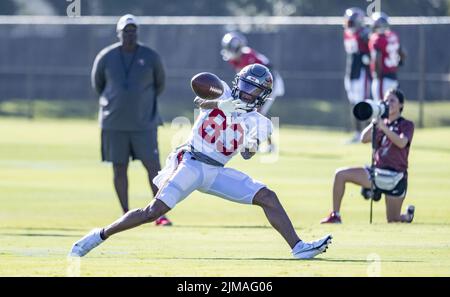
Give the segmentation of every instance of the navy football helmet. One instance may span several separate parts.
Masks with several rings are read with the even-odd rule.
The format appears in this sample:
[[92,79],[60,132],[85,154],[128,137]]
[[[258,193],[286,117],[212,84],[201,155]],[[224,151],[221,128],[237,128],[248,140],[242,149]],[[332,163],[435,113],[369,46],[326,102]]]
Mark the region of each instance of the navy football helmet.
[[235,77],[233,81],[232,95],[235,99],[241,101],[238,103],[243,105],[242,109],[246,111],[252,111],[264,104],[264,103],[268,96],[272,92],[273,80],[271,72],[266,66],[259,64],[250,64],[242,69]]

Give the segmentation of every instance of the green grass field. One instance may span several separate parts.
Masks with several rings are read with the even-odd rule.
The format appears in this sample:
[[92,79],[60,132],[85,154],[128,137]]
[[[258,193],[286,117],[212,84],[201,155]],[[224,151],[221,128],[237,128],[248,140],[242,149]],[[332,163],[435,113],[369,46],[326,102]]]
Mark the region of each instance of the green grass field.
[[[359,187],[348,186],[342,209],[344,224],[337,226],[322,226],[317,222],[330,211],[332,178],[336,168],[349,165],[362,165],[369,162],[370,146],[343,144],[351,136],[345,133],[298,127],[283,127],[278,142],[281,148],[279,159],[276,163],[263,163],[259,156],[247,162],[237,158],[229,164],[268,184],[279,196],[301,237],[305,240],[311,240],[328,233],[334,234],[334,240],[328,251],[315,260],[299,261],[291,259],[289,247],[269,225],[262,211],[258,207],[237,205],[211,196],[195,193],[179,205],[169,214],[175,225],[169,228],[156,227],[151,224],[117,235],[81,260],[80,267],[66,258],[72,243],[92,228],[109,223],[120,215],[119,205],[113,190],[111,168],[99,161],[99,130],[94,120],[29,120],[12,118],[0,120],[0,276],[63,276],[77,274],[84,276],[366,276],[370,275],[393,276],[450,276],[450,128],[435,128],[416,131],[410,158],[410,172],[408,196],[405,203],[417,206],[414,224],[386,224],[384,201],[374,203],[374,224],[369,224],[369,203],[359,195]],[[130,166],[130,199],[132,207],[142,207],[152,199],[143,168],[137,162]],[[167,155],[173,135],[181,130],[167,126],[160,130],[161,159]]]

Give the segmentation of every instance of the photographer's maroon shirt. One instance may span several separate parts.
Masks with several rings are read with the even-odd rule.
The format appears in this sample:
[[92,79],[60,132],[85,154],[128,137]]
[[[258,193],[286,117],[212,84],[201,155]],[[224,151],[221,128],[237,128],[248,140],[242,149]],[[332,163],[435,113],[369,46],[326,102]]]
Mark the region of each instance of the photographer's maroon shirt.
[[408,164],[408,157],[414,131],[414,123],[401,117],[390,124],[386,123],[390,130],[399,135],[402,134],[408,138],[408,143],[404,148],[400,148],[394,144],[392,142],[381,130],[378,130],[376,136],[377,149],[375,155],[375,168],[388,169],[400,172],[407,172]]

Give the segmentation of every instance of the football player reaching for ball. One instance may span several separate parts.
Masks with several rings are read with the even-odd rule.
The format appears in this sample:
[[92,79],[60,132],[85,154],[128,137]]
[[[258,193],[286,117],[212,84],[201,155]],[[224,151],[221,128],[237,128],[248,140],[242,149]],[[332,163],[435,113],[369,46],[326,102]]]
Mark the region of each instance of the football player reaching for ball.
[[[222,48],[221,53],[223,60],[229,63],[237,73],[248,65],[256,63],[261,64],[269,68],[269,69],[273,74],[274,81],[273,82],[273,90],[271,94],[271,98],[267,100],[258,108],[258,112],[267,117],[267,115],[276,98],[284,95],[285,90],[284,86],[284,82],[279,72],[273,69],[273,66],[269,59],[264,55],[258,52],[254,49],[248,46],[246,37],[239,32],[234,31],[225,34],[222,39],[221,44]],[[272,141],[271,137],[267,138],[268,146],[267,152],[271,152],[275,150],[275,146]]]
[[169,156],[165,167],[153,181],[160,189],[154,200],[144,208],[132,210],[108,226],[93,230],[73,245],[70,256],[83,256],[110,237],[115,234],[155,220],[168,212],[195,190],[238,203],[261,206],[270,224],[281,234],[292,250],[293,257],[299,259],[309,259],[325,252],[332,239],[331,234],[310,243],[302,241],[298,236],[289,218],[275,193],[264,184],[237,170],[223,166],[234,156],[240,152],[243,159],[250,159],[255,153],[259,142],[266,140],[274,128],[269,120],[256,111],[272,91],[272,76],[268,68],[259,64],[253,64],[243,68],[235,77],[232,89],[223,81],[224,91],[221,97],[213,100],[195,99],[195,104],[201,109],[186,146],[179,148]]

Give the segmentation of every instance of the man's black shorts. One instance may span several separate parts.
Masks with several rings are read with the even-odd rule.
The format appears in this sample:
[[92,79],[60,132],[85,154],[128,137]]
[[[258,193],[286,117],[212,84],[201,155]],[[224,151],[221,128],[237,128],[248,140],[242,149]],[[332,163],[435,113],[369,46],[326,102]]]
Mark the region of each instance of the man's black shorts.
[[130,158],[134,160],[149,161],[159,161],[159,155],[157,139],[157,127],[151,130],[139,131],[129,131],[107,130],[102,129],[101,134],[101,149],[102,161],[111,162],[115,164],[125,164],[129,162]]

